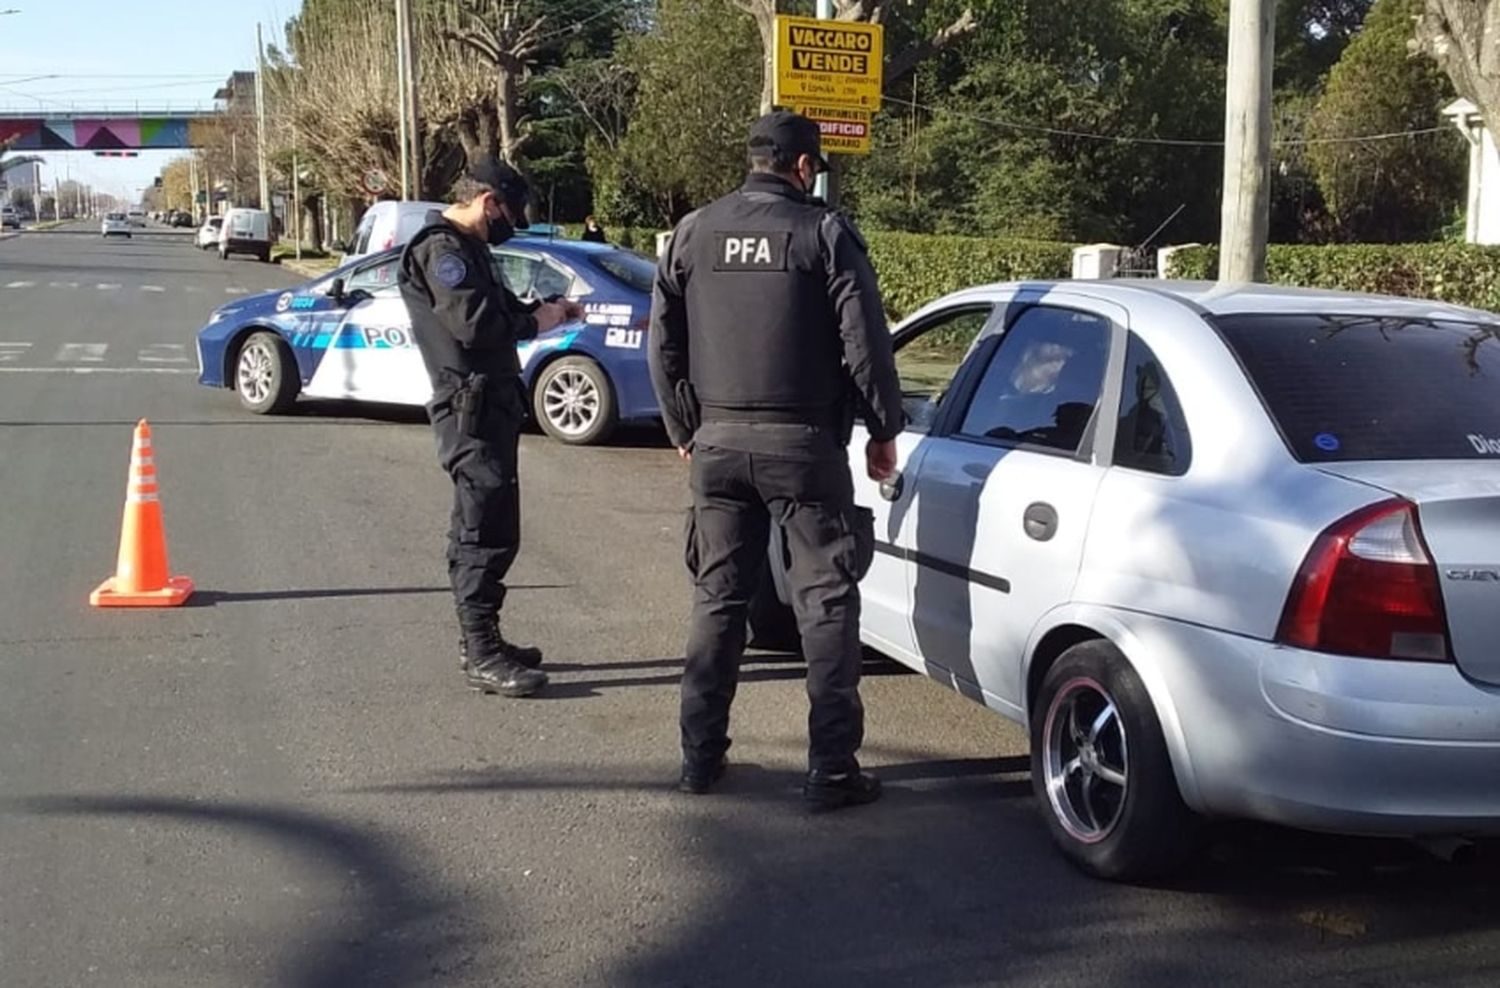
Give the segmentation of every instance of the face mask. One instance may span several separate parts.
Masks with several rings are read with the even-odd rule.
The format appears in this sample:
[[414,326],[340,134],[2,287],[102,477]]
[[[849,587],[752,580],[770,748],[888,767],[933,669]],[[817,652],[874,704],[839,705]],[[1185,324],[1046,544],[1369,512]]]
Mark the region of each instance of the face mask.
[[515,231],[510,222],[502,216],[498,217],[487,217],[487,243],[492,246],[499,246],[511,239]]

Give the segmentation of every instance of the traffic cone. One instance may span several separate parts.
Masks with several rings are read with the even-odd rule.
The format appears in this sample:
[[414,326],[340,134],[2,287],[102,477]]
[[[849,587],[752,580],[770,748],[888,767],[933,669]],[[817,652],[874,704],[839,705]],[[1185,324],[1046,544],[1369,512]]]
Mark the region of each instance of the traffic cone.
[[154,460],[150,427],[144,419],[136,425],[116,573],[90,594],[90,604],[96,607],[149,607],[182,605],[195,588],[189,577],[169,577],[168,556],[159,500],[158,480]]

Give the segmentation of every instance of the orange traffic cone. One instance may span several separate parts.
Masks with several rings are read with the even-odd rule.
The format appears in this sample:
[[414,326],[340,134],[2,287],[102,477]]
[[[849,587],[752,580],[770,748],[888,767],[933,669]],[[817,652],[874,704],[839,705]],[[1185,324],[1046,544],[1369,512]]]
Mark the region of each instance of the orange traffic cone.
[[90,604],[97,607],[132,607],[177,606],[185,602],[195,587],[189,577],[170,577],[150,428],[143,418],[136,426],[116,574],[98,587],[90,596]]

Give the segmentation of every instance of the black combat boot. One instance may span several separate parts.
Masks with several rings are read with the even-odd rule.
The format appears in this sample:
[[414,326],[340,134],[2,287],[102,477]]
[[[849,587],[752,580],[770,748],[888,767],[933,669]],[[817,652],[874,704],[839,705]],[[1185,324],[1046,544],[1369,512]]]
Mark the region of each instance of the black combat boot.
[[[539,669],[543,662],[543,651],[535,646],[516,645],[500,638],[500,650],[512,661],[528,669]],[[459,641],[460,659],[460,668],[467,673],[470,663],[468,641],[466,637],[461,634]]]
[[[535,694],[549,681],[546,674],[522,664],[516,657],[526,651],[509,645],[500,637],[497,622],[486,622],[481,626],[465,628],[463,645],[464,669],[470,688],[489,694],[497,693],[509,697],[523,697]],[[540,652],[533,649],[535,661],[540,662]]]
[[811,812],[825,812],[852,806],[871,803],[879,799],[881,794],[881,784],[877,778],[855,769],[834,773],[821,770],[813,770],[808,774],[803,790],[804,799]]

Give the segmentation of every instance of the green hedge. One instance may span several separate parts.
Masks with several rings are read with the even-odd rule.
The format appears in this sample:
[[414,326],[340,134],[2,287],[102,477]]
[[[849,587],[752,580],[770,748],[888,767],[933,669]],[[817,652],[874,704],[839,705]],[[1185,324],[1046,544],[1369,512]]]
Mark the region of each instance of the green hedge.
[[[1322,246],[1272,245],[1267,252],[1267,280],[1279,284],[1435,299],[1492,311],[1500,311],[1500,247],[1453,244],[1411,244],[1407,245],[1338,245]],[[1219,260],[1217,246],[1183,248],[1172,255],[1167,276],[1188,279],[1216,279]]]
[[904,317],[934,299],[965,287],[1007,280],[1068,278],[1071,273],[1073,245],[1053,242],[878,232],[867,234],[871,258],[878,275],[886,308],[893,318]]
[[[893,318],[900,318],[942,295],[978,284],[1019,279],[1057,279],[1070,277],[1073,245],[1053,242],[880,232],[866,233],[872,261],[878,275],[886,308]],[[655,257],[656,229],[606,227],[611,242]],[[576,237],[582,228],[567,227],[567,235]]]

